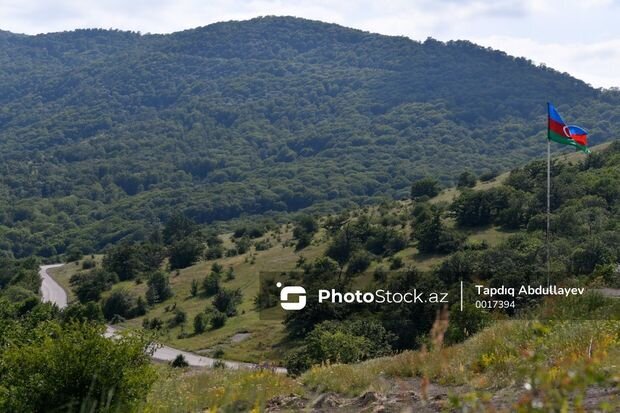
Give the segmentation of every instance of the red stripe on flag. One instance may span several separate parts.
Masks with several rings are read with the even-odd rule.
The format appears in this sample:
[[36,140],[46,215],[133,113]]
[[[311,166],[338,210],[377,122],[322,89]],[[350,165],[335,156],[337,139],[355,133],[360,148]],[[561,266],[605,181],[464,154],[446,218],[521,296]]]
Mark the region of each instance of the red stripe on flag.
[[587,135],[572,135],[571,137],[573,140],[581,145],[587,146]]
[[549,118],[548,123],[548,129],[560,135],[569,138],[571,137],[565,133],[564,129],[565,125],[558,122],[553,119]]

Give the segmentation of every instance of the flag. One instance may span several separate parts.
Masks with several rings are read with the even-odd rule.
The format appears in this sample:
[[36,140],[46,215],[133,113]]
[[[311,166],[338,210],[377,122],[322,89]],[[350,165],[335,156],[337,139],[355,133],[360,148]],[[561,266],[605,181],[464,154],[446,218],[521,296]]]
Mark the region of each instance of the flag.
[[590,151],[587,146],[587,131],[578,126],[572,125],[566,125],[557,111],[551,103],[548,103],[548,139],[561,144],[573,146],[578,150],[580,150],[589,155]]

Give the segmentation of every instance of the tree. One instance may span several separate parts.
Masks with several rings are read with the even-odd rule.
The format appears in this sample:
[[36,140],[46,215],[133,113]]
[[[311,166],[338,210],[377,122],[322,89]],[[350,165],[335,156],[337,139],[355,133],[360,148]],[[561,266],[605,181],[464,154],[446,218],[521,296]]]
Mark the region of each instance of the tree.
[[174,311],[173,317],[169,320],[168,324],[170,328],[173,328],[177,326],[185,324],[187,320],[187,313],[181,309],[179,308],[175,308]]
[[200,334],[206,331],[209,321],[209,317],[204,313],[198,313],[194,318],[193,325],[194,323],[194,330],[195,334]]
[[102,293],[110,289],[114,283],[118,282],[118,278],[116,274],[107,271],[103,269],[95,269],[90,271],[74,274],[70,279],[70,284],[78,299],[82,304],[91,301],[98,301],[100,298]]
[[304,248],[309,245],[311,241],[313,236],[318,230],[318,223],[315,218],[310,215],[304,214],[297,218],[295,226],[293,230],[293,238],[297,240],[296,250],[300,250]]
[[169,279],[168,275],[161,271],[157,271],[150,275],[147,281],[148,288],[146,294],[147,301],[149,305],[164,301],[172,296],[173,292],[170,286]]
[[212,329],[216,329],[220,328],[224,326],[228,318],[226,314],[217,310],[215,310],[211,312],[211,318],[210,318]]
[[136,247],[128,243],[124,242],[110,249],[105,255],[102,263],[105,270],[116,274],[121,281],[134,279],[142,269],[142,264],[140,261],[138,251]]
[[220,289],[215,295],[213,302],[213,307],[219,311],[225,314],[229,317],[236,315],[237,311],[236,309],[237,305],[241,303],[242,298],[242,294],[240,289],[229,290],[227,289]]
[[7,389],[0,393],[0,411],[22,412],[79,410],[92,411],[134,411],[145,400],[150,388],[158,377],[146,351],[149,342],[147,338],[136,333],[113,340],[104,337],[105,325],[94,323],[68,322],[62,326],[51,320],[46,323],[26,323],[30,330],[24,333],[29,339],[11,340],[1,353],[3,374],[0,374],[0,389]]
[[445,229],[441,221],[440,214],[436,212],[431,220],[420,225],[415,228],[414,237],[418,242],[418,251],[425,253],[447,253],[455,251],[459,247],[462,242],[462,240],[460,236],[452,231]]
[[195,238],[190,237],[175,242],[170,248],[170,265],[171,269],[180,269],[185,268],[194,264],[198,261],[204,248],[202,242]]
[[370,265],[372,261],[371,255],[367,251],[361,250],[354,253],[348,263],[347,270],[347,274],[351,275],[360,273],[366,270]]
[[197,280],[195,279],[193,279],[191,283],[190,289],[190,293],[192,297],[196,297],[198,295],[199,289],[199,284]]
[[212,272],[203,279],[203,288],[204,292],[207,297],[217,294],[220,290],[220,278],[219,274]]
[[358,362],[373,357],[389,354],[391,350],[391,342],[394,338],[379,322],[372,320],[356,320],[347,322],[326,321],[317,325],[304,341],[304,346],[289,354],[286,360],[286,366],[290,373],[296,375],[301,373],[313,365],[327,362],[336,363],[349,363]]
[[176,368],[184,368],[189,366],[189,364],[186,360],[183,354],[178,354],[175,358],[171,363],[171,367]]
[[411,187],[411,195],[412,199],[420,198],[426,196],[431,198],[439,194],[440,188],[438,181],[430,177],[420,179],[414,182]]
[[477,181],[477,179],[476,175],[469,171],[465,171],[460,174],[458,179],[457,186],[457,187],[462,188],[472,188],[476,185]]
[[198,228],[196,223],[181,213],[175,213],[167,222],[162,233],[164,242],[166,245],[170,245],[183,239],[191,236],[198,232]]
[[111,295],[104,301],[103,310],[104,315],[107,320],[112,320],[119,317],[123,319],[131,318],[135,316],[137,301],[137,297],[132,293],[127,290],[119,289],[120,290],[113,291]]

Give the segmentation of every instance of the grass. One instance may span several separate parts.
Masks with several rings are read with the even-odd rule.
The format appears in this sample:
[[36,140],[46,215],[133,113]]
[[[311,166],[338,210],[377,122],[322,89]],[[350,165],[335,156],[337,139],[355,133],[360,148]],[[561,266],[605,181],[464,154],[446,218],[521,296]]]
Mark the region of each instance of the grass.
[[[295,252],[292,246],[283,247],[282,243],[291,239],[290,229],[283,232],[279,242],[275,242],[275,233],[266,234],[262,239],[269,239],[275,245],[266,251],[257,251],[253,249],[248,253],[238,256],[200,262],[193,266],[170,274],[171,286],[175,294],[172,298],[153,307],[145,317],[149,318],[158,317],[165,321],[174,315],[165,309],[175,307],[187,313],[187,325],[171,328],[159,339],[167,344],[181,349],[203,353],[212,353],[215,349],[224,350],[223,358],[252,362],[276,362],[280,360],[285,337],[283,324],[278,320],[262,320],[255,308],[253,300],[258,292],[259,284],[259,272],[264,271],[274,271],[282,269],[294,269],[300,254],[309,259],[317,258],[323,251],[324,245],[311,245],[301,253]],[[244,298],[238,309],[238,315],[230,318],[222,328],[193,336],[191,323],[195,315],[205,310],[212,300],[201,295],[192,297],[190,292],[192,281],[196,280],[201,284],[205,276],[209,273],[214,262],[217,262],[225,268],[232,267],[236,278],[229,281],[222,280],[222,287],[231,289],[240,288]],[[231,341],[231,337],[240,332],[251,334],[248,338],[240,342],[235,343]],[[143,316],[129,321],[124,325],[134,327],[141,326]],[[129,287],[137,293],[143,294],[142,286]],[[225,245],[230,242],[230,234],[224,237]],[[180,334],[184,332],[190,334],[186,337]]]
[[60,286],[64,289],[67,294],[68,302],[70,303],[76,300],[75,295],[71,287],[70,280],[71,276],[83,269],[82,265],[84,261],[91,260],[100,265],[103,255],[94,255],[93,257],[89,256],[81,260],[69,263],[63,266],[49,269],[48,272]]
[[[406,351],[395,356],[376,359],[353,365],[335,365],[315,366],[301,377],[301,382],[312,391],[321,392],[331,391],[352,396],[359,395],[367,391],[383,391],[386,382],[408,378],[418,378],[447,387],[455,393],[453,400],[456,406],[468,411],[488,411],[480,402],[499,389],[513,388],[526,389],[519,402],[543,403],[544,407],[541,411],[560,409],[570,402],[578,406],[588,388],[597,387],[620,390],[620,321],[616,320],[556,321],[520,320],[499,321],[462,343],[448,347],[437,346],[432,350]],[[600,308],[617,308],[610,299],[597,298]],[[573,301],[567,305],[588,307],[591,303],[592,297],[579,302]],[[532,404],[510,408],[532,411]],[[558,315],[566,309],[558,308]]]
[[163,367],[159,370],[161,377],[152,389],[144,406],[140,408],[140,412],[149,413],[219,411],[263,411],[268,400],[278,395],[303,394],[304,389],[298,382],[284,375],[275,373],[265,370],[232,370],[216,369],[203,371],[179,370]]
[[[187,321],[184,325],[164,329],[158,338],[160,342],[181,349],[211,356],[217,351],[220,358],[250,362],[280,364],[285,354],[293,344],[287,339],[282,322],[276,319],[262,319],[256,310],[253,301],[259,289],[259,272],[294,268],[301,255],[309,261],[322,255],[326,247],[327,238],[323,230],[316,234],[313,244],[297,253],[292,246],[283,247],[292,236],[290,227],[282,226],[278,242],[273,231],[261,238],[271,240],[273,247],[264,251],[256,251],[253,247],[248,253],[238,256],[200,262],[195,265],[170,274],[170,283],[175,295],[162,303],[154,305],[145,316],[151,319],[157,317],[165,322],[174,316],[173,308],[184,310],[187,315]],[[192,297],[190,292],[192,281],[196,280],[200,285],[215,261],[225,268],[233,267],[235,279],[221,282],[224,288],[239,288],[243,294],[243,300],[238,309],[238,315],[229,318],[223,327],[197,335],[193,334],[192,319],[209,306],[212,300],[201,295]],[[420,254],[415,247],[409,247],[395,254],[402,259],[405,266],[414,266],[423,271],[430,270],[444,259],[444,255]],[[51,270],[51,274],[68,292],[70,301],[76,300],[68,282],[71,276],[82,269],[82,261]],[[491,245],[495,245],[509,234],[491,227],[468,232],[470,239],[478,241],[485,240]],[[125,281],[115,285],[113,290],[121,288],[128,289],[138,295],[145,296],[146,282]],[[373,263],[367,274],[355,280],[357,286],[363,287],[372,282],[372,271],[379,265],[389,268],[390,262],[385,260]],[[396,201],[391,207],[394,214],[406,214],[408,205]],[[141,328],[144,316],[123,322],[124,327]],[[250,333],[244,340],[235,342],[231,338],[239,333]],[[225,246],[231,246],[231,233],[222,236]],[[101,256],[95,256],[96,265],[101,265]],[[375,209],[368,207],[368,212],[375,213]],[[104,298],[109,295],[110,291],[103,294]]]

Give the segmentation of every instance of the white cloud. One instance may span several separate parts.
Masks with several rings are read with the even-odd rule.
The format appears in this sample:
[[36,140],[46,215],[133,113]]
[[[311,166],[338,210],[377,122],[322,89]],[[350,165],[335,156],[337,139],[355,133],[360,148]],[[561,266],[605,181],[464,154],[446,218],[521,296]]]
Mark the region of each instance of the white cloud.
[[504,51],[512,55],[526,57],[537,63],[542,63],[560,71],[569,73],[575,77],[585,81],[596,87],[617,87],[620,83],[619,79],[620,59],[620,39],[611,40],[594,43],[580,43],[570,44],[555,42],[542,42],[528,38],[517,38],[502,36],[491,36],[491,37],[472,39],[476,43]]

